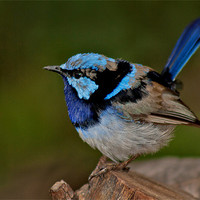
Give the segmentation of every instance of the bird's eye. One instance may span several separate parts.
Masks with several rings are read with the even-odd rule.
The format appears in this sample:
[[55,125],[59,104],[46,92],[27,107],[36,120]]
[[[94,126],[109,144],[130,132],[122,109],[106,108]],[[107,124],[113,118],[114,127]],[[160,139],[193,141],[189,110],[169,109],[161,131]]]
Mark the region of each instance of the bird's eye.
[[75,78],[78,79],[83,76],[83,73],[81,72],[75,72],[74,75]]

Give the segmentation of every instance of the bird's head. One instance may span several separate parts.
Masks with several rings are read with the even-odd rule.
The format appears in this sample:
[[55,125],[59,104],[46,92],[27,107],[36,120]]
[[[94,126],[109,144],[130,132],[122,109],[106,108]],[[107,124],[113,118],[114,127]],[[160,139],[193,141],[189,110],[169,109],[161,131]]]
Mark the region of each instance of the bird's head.
[[[120,60],[116,60],[111,58],[106,57],[106,56],[94,53],[86,53],[80,54],[75,55],[68,59],[66,63],[59,66],[49,66],[45,67],[45,69],[59,73],[64,79],[65,84],[69,84],[70,86],[74,88],[77,94],[80,99],[89,100],[94,100],[92,99],[98,100],[105,99],[107,95],[111,93],[115,88],[124,76],[131,70],[128,62]],[[121,63],[124,65],[120,68]]]

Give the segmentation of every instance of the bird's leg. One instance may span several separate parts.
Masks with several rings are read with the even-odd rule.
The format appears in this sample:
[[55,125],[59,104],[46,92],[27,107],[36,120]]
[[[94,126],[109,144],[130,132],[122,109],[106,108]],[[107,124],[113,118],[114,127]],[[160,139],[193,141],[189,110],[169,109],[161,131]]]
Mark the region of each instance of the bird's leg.
[[136,156],[131,156],[128,160],[121,163],[116,164],[115,168],[113,169],[116,170],[127,170],[128,172],[129,168],[127,166],[131,161],[135,160],[138,156],[139,155],[134,155]]
[[96,168],[95,169],[91,174],[88,179],[89,181],[93,178],[97,176],[103,175],[104,174],[112,170],[124,170],[128,171],[130,169],[126,167],[130,162],[138,157],[138,155],[135,156],[131,156],[128,160],[121,163],[106,163],[107,157],[103,156],[100,159],[98,163]]

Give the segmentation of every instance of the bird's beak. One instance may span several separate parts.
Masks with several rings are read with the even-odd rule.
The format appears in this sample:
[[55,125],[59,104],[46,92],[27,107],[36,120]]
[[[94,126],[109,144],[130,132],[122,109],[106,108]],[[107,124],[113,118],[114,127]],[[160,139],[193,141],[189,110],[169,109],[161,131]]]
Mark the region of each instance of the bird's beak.
[[45,66],[44,69],[46,70],[55,72],[65,77],[69,77],[68,71],[64,69],[63,69],[59,66]]
[[56,72],[60,74],[64,74],[63,73],[60,67],[60,66],[45,66],[44,69],[51,71]]

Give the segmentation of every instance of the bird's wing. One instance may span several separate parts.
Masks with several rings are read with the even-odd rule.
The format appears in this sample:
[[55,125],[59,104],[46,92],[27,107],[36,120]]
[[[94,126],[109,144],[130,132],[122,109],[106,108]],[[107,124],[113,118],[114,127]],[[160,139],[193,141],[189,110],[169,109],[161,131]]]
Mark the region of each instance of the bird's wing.
[[151,111],[151,113],[146,117],[146,121],[157,123],[172,124],[194,124],[198,122],[197,118],[191,110],[182,102],[177,94],[173,92],[169,89],[153,81],[151,86],[147,86],[146,90],[148,91],[149,95],[150,96],[147,96],[148,101],[153,102],[150,104],[156,104]]
[[[147,81],[148,83],[144,86],[140,87],[137,92],[142,93],[142,97],[137,99],[135,102],[130,100],[123,102],[117,101],[113,102],[113,106],[118,110],[119,116],[127,120],[127,119],[137,121],[142,121],[155,123],[162,124],[172,124],[176,125],[180,124],[200,126],[200,124],[197,118],[191,110],[180,100],[179,95],[168,88],[159,83],[152,81],[148,82],[149,80],[144,78],[143,80],[137,80],[141,83]],[[134,90],[138,89],[135,87],[130,89],[132,94],[134,98]],[[130,93],[130,91],[127,92]]]

